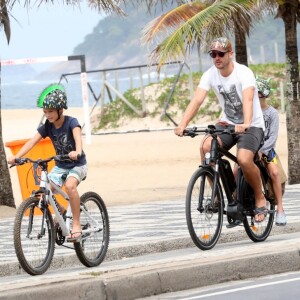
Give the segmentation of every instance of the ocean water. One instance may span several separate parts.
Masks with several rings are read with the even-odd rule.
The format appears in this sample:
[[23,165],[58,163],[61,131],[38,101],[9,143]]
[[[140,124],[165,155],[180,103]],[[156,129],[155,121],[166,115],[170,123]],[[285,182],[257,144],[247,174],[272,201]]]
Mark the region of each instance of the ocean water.
[[[42,90],[50,84],[56,81],[38,81],[35,80],[31,81],[27,81],[4,83],[1,84],[1,109],[32,109],[37,108],[37,100]],[[62,83],[66,89],[68,100],[68,107],[78,107],[82,106],[82,93],[81,82],[78,78],[77,80],[70,80],[67,82],[62,82]],[[98,98],[101,90],[102,83],[101,81],[91,80],[88,79],[89,83],[92,87],[93,93],[88,89],[88,93],[89,105],[92,106],[95,101],[93,94]],[[119,80],[118,85],[119,85],[119,89],[122,93],[130,88],[129,80]],[[107,92],[105,101],[108,102]]]
[[[43,80],[9,81],[11,82],[2,81],[1,86],[1,109],[33,109],[37,107],[37,100],[42,90],[50,84],[55,82],[57,84],[57,79],[55,80]],[[145,85],[159,81],[166,76],[175,76],[172,74],[161,74],[158,78],[157,73],[154,72],[150,73],[144,73],[142,76],[142,83],[139,76],[132,76],[118,77],[116,78],[114,74],[107,74],[107,81],[122,94],[126,91],[132,88],[140,88],[141,84]],[[76,77],[68,78],[67,81],[63,79],[61,82],[65,87],[68,99],[68,107],[82,107],[82,94],[81,81],[79,76]],[[95,97],[98,98],[103,88],[103,80],[99,79],[88,74],[88,82],[92,89],[92,91],[88,87],[88,92],[89,106],[93,106],[96,100]],[[106,103],[110,100],[106,91],[104,100]],[[116,97],[115,93],[111,91],[113,99]]]

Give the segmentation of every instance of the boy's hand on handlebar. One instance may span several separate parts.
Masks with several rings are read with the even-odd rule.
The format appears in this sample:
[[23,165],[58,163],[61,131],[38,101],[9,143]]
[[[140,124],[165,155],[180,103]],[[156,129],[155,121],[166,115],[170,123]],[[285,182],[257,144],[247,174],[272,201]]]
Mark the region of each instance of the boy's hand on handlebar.
[[81,155],[82,154],[76,151],[71,151],[69,154],[70,159],[75,160],[79,159]]
[[15,164],[15,156],[12,156],[8,158],[8,164],[12,165]]

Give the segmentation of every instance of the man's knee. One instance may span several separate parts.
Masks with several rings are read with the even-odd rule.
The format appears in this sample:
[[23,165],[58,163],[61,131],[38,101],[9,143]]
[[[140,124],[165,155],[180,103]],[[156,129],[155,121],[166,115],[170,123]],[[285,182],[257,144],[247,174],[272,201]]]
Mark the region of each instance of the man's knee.
[[201,149],[203,154],[210,152],[210,146],[206,144],[204,146],[203,144]]
[[206,154],[204,153],[210,152],[211,146],[211,144],[212,138],[208,137],[210,138],[205,138],[207,139],[203,140],[201,147],[202,153],[203,153]]
[[243,168],[247,168],[253,166],[254,162],[254,154],[249,150],[244,149],[240,149],[237,154],[237,158],[239,165]]

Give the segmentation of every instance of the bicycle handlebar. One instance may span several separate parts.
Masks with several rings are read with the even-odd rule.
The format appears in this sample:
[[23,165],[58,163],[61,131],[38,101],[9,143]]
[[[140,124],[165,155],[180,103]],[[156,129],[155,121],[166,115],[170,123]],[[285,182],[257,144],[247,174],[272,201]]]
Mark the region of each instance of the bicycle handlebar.
[[208,125],[208,127],[203,129],[201,128],[194,127],[192,128],[186,129],[183,131],[183,135],[186,136],[194,137],[202,133],[204,133],[212,135],[218,133],[223,133],[234,134],[235,132],[235,125],[226,125],[226,128],[224,129],[218,129],[213,125]]
[[[16,158],[15,160],[15,164],[14,164],[9,167],[12,167],[22,165],[28,163],[28,162],[40,164],[39,163],[49,162],[53,160],[58,161],[62,161],[71,160],[68,154],[63,154],[65,155],[57,155],[44,159],[39,159],[35,160],[27,157],[23,158]],[[78,160],[81,156],[79,153],[77,156],[77,158]]]

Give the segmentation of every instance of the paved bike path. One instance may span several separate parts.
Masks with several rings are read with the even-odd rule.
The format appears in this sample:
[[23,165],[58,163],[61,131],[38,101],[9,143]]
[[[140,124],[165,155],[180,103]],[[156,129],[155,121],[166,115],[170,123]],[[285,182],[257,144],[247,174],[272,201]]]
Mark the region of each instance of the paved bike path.
[[[109,250],[107,256],[107,260],[114,260],[123,257],[127,257],[139,255],[147,253],[158,252],[179,248],[192,247],[193,245],[190,239],[186,224],[185,215],[185,206],[184,199],[173,201],[163,201],[130,205],[108,207],[111,231]],[[0,220],[0,277],[20,273],[13,245],[13,218],[9,218]],[[272,233],[287,233],[292,231],[296,231],[300,221],[300,184],[296,185],[287,185],[284,197],[284,206],[287,214],[288,226],[280,228],[274,225]],[[74,250],[56,246],[53,265],[59,266],[64,265],[71,265],[75,263],[79,264],[74,254]],[[242,227],[227,229],[225,219],[223,233],[220,240],[222,243],[222,236],[233,236],[225,241],[239,239],[242,237],[247,238]]]

